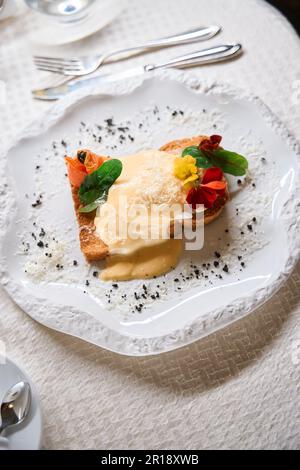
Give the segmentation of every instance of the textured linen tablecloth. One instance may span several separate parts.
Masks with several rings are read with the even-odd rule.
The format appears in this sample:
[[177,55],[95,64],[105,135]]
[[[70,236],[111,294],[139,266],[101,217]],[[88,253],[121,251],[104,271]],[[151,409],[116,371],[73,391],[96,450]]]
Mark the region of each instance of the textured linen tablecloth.
[[[41,400],[44,418],[43,448],[158,449],[263,448],[300,449],[300,411],[299,388],[300,353],[300,301],[299,296],[300,270],[298,265],[289,280],[277,294],[262,307],[244,319],[184,349],[154,357],[140,358],[122,357],[76,339],[48,330],[32,320],[16,306],[4,291],[0,290],[0,334],[9,355],[23,366],[36,384]],[[203,44],[208,45],[229,41],[241,41],[246,52],[238,61],[194,69],[190,72],[208,78],[222,80],[244,87],[260,96],[285,123],[291,132],[299,138],[300,106],[300,45],[298,37],[286,20],[276,10],[259,0],[132,0],[129,8],[109,27],[80,43],[61,47],[59,54],[98,51],[161,36],[202,24],[215,23],[222,25],[224,30],[221,36]],[[52,105],[32,101],[29,89],[46,78],[34,70],[31,59],[32,51],[57,53],[57,49],[33,47],[27,38],[37,21],[30,11],[25,17],[0,22],[0,79],[7,84],[0,97],[0,146],[6,146],[14,139],[19,129],[38,117]],[[197,50],[198,44],[156,52],[157,59],[171,57],[186,51]],[[154,59],[154,54],[107,66],[106,71],[115,70]]]

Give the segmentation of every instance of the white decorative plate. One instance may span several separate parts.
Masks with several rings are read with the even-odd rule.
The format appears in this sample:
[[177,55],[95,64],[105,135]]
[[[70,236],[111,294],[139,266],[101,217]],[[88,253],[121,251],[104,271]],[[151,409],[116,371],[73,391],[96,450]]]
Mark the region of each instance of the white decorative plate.
[[[292,137],[259,99],[223,84],[203,83],[190,75],[177,71],[168,71],[147,79],[95,86],[69,96],[51,108],[43,120],[31,126],[2,158],[0,227],[1,245],[1,282],[12,297],[30,316],[48,327],[76,336],[118,353],[129,355],[157,354],[186,345],[244,316],[270,297],[288,277],[299,256],[299,150]],[[199,252],[187,252],[176,270],[163,277],[146,281],[133,281],[114,285],[102,282],[93,275],[102,266],[87,266],[79,250],[76,224],[63,159],[65,152],[72,153],[79,147],[89,147],[103,154],[125,155],[146,147],[157,148],[172,139],[201,134],[219,133],[224,136],[224,147],[246,154],[251,172],[238,183],[236,178],[230,178],[231,201],[221,217],[205,229],[205,247]]]

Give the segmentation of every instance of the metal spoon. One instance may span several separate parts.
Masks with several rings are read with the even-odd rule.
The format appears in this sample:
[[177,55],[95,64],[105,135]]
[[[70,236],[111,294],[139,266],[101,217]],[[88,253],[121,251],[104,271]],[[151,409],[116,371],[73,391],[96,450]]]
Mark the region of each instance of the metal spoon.
[[31,404],[31,390],[30,385],[26,382],[21,381],[10,388],[6,393],[1,404],[0,412],[1,416],[0,435],[6,428],[17,425],[23,422],[27,416],[29,412]]

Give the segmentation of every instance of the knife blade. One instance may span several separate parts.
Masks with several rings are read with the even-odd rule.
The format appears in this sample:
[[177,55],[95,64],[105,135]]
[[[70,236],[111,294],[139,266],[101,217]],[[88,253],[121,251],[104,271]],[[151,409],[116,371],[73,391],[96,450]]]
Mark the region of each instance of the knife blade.
[[103,74],[95,77],[83,79],[72,79],[68,80],[60,85],[52,87],[45,88],[33,90],[32,94],[35,99],[51,101],[60,99],[67,94],[84,88],[85,87],[103,83],[108,83],[123,80],[127,78],[137,77],[143,74],[148,71],[147,67],[143,66],[139,66],[125,71],[113,74]]

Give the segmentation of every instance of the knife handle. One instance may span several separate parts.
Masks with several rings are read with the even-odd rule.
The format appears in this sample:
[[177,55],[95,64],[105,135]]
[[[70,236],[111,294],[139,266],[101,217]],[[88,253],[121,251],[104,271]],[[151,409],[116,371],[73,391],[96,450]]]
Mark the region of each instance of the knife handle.
[[198,65],[217,62],[227,60],[232,58],[238,55],[242,52],[242,48],[241,44],[228,44],[226,45],[221,45],[191,53],[173,59],[166,62],[154,65],[155,64],[146,65],[144,70],[149,71],[161,68],[174,67],[185,67]]

